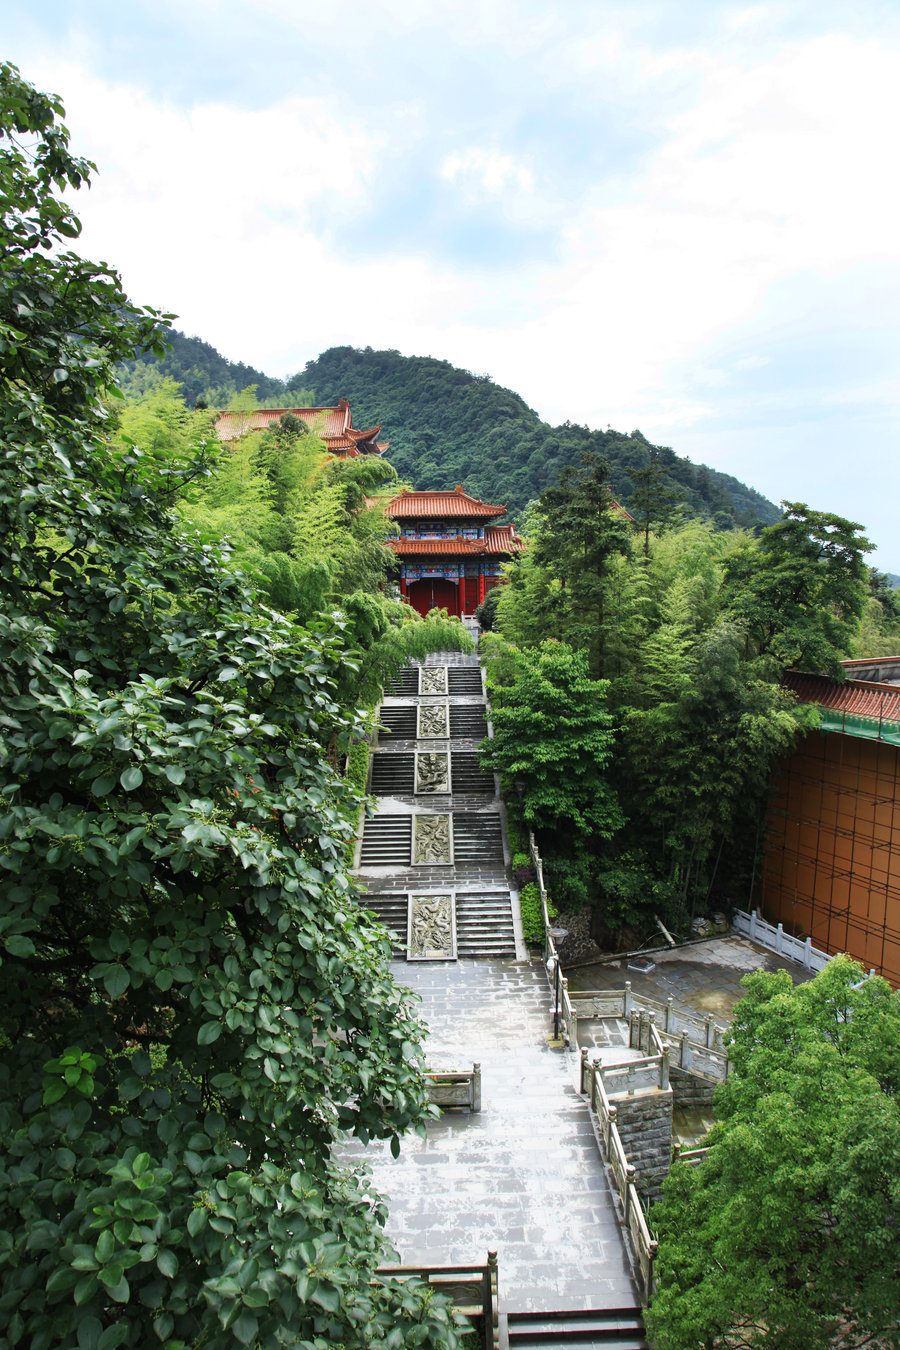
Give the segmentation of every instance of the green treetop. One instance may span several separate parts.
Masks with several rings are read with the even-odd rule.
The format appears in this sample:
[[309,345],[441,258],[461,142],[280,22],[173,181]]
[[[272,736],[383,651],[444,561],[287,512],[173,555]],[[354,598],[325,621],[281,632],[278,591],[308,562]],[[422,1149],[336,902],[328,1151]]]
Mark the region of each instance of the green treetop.
[[694,1169],[676,1163],[651,1218],[660,1235],[655,1296],[647,1316],[648,1333],[657,1350],[857,1350],[867,1346],[900,1346],[897,1293],[900,1283],[900,995],[879,979],[865,979],[858,964],[839,956],[812,981],[794,988],[787,972],[759,972],[745,978],[748,993],[735,1010],[730,1053],[733,1070],[713,1100],[717,1119],[706,1161]]
[[[38,94],[9,65],[0,69],[0,134],[4,142],[0,275],[0,808],[0,1150],[0,1341],[14,1347],[168,1347],[455,1345],[447,1312],[422,1291],[371,1285],[385,1212],[359,1179],[331,1162],[337,1131],[393,1140],[427,1116],[417,1025],[408,997],[387,974],[384,932],[358,910],[341,862],[360,803],[326,763],[321,745],[354,730],[333,695],[348,656],[336,635],[312,631],[263,606],[246,580],[225,568],[216,549],[185,533],[169,506],[182,483],[182,469],[107,440],[103,399],[109,362],[153,340],[154,317],[129,305],[113,272],[51,249],[57,234],[76,234],[74,216],[53,194],[86,178],[88,165],[70,158],[58,100]],[[204,473],[205,451],[188,473]]]

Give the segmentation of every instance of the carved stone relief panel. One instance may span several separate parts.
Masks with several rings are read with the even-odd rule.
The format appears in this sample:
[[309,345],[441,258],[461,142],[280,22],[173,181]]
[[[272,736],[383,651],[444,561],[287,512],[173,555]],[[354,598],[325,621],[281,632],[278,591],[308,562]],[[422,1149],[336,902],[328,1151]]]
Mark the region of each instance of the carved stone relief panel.
[[419,705],[418,710],[418,720],[417,737],[422,738],[430,738],[434,737],[447,738],[449,734],[448,704],[435,704],[433,705]]
[[435,753],[416,753],[415,793],[450,793],[450,765],[448,752],[437,752]]
[[412,863],[419,865],[450,865],[452,861],[451,818],[449,814],[417,814],[413,819],[413,838]]
[[407,960],[441,960],[456,959],[455,899],[452,893],[438,894],[409,894]]
[[419,670],[419,695],[442,695],[446,696],[448,691],[446,666],[435,666],[431,667],[421,666]]

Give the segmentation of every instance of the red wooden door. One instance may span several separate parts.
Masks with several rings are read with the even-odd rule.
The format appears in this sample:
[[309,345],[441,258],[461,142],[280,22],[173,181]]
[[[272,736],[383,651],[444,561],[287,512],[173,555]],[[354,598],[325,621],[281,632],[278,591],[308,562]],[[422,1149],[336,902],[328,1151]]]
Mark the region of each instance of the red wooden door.
[[445,579],[438,578],[434,579],[423,579],[408,584],[408,600],[423,617],[433,608],[446,608],[451,615],[459,614],[458,601],[458,587],[456,583]]

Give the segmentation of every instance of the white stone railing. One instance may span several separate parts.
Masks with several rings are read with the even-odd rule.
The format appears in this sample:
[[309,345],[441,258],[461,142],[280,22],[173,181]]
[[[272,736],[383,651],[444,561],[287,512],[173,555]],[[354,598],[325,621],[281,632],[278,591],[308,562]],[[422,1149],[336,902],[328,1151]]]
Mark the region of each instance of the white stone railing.
[[[636,1169],[628,1160],[616,1125],[617,1108],[611,1101],[606,1084],[614,1085],[612,1072],[629,1066],[603,1066],[589,1062],[585,1048],[581,1055],[581,1091],[587,1095],[590,1108],[596,1116],[600,1137],[622,1205],[624,1224],[630,1236],[635,1257],[642,1301],[649,1304],[653,1291],[653,1269],[658,1243],[651,1237],[635,1182]],[[650,1086],[658,1086],[659,1068]]]
[[734,931],[775,952],[799,963],[809,970],[819,972],[831,961],[832,956],[812,946],[811,938],[801,939],[785,933],[782,924],[773,925],[763,920],[757,909],[749,913],[736,910],[731,921]]
[[427,1071],[425,1075],[427,1089],[430,1102],[442,1107],[466,1107],[474,1112],[481,1112],[481,1091],[482,1077],[480,1063],[474,1063],[471,1071],[451,1072]]
[[375,1273],[379,1282],[416,1280],[449,1297],[458,1311],[469,1317],[482,1318],[482,1350],[499,1350],[500,1342],[498,1280],[498,1260],[496,1252],[490,1251],[485,1266],[416,1266],[400,1265],[380,1267]]

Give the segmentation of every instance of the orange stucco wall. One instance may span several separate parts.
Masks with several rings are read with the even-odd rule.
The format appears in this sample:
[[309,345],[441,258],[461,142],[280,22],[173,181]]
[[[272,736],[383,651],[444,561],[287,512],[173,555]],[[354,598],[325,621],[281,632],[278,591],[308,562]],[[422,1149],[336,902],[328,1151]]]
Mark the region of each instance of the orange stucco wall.
[[803,937],[811,936],[813,945],[831,953],[845,951],[900,987],[900,750],[893,746],[840,734],[812,732],[778,768],[776,797],[770,809],[759,900],[766,918]]

